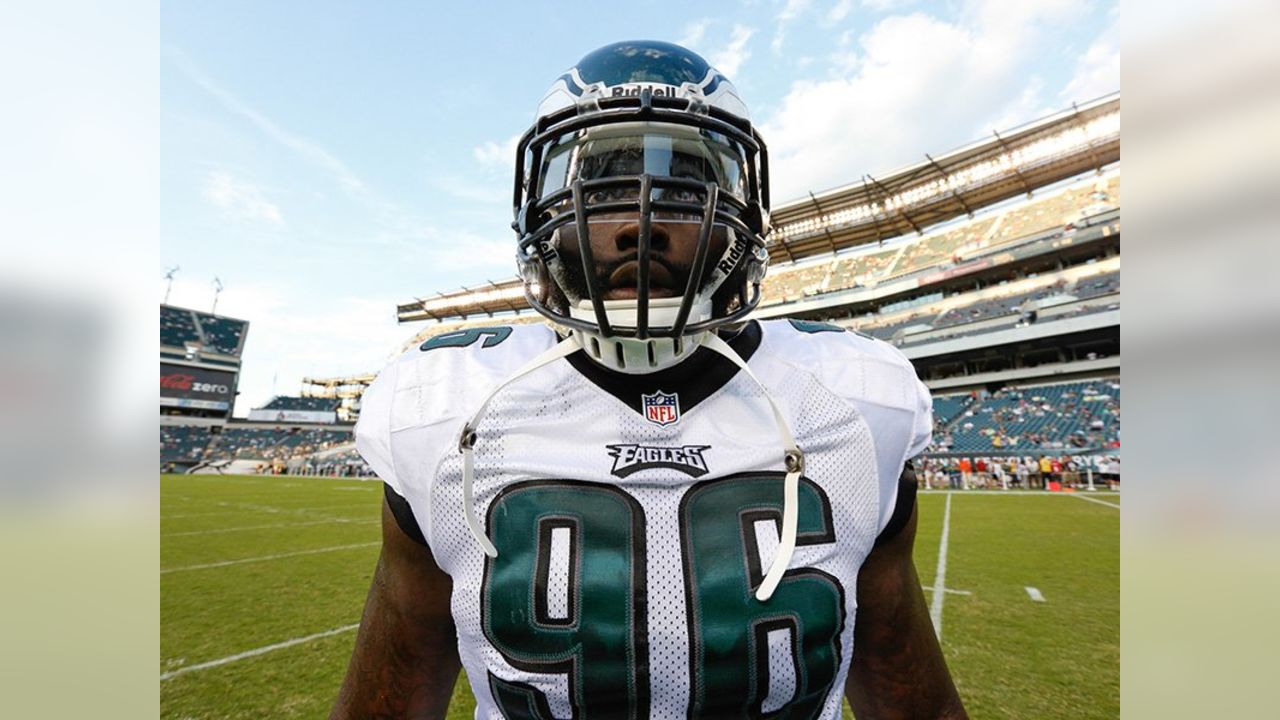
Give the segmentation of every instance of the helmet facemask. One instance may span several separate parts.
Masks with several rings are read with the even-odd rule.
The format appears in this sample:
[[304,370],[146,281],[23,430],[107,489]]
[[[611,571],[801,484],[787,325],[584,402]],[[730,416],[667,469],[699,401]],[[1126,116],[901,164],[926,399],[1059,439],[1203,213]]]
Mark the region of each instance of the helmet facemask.
[[[520,235],[518,258],[531,307],[579,336],[586,353],[608,368],[629,373],[652,372],[674,364],[697,348],[705,334],[720,326],[742,320],[760,301],[760,286],[768,260],[764,237],[768,232],[766,165],[763,143],[746,121],[683,98],[653,97],[646,89],[637,96],[606,98],[545,116],[522,138],[517,152],[516,221],[513,226]],[[628,269],[605,266],[595,261],[591,234],[633,234],[634,252]],[[672,267],[662,256],[668,233],[685,243],[696,232],[696,246],[688,266]],[[617,278],[634,276],[634,293],[620,292]]]

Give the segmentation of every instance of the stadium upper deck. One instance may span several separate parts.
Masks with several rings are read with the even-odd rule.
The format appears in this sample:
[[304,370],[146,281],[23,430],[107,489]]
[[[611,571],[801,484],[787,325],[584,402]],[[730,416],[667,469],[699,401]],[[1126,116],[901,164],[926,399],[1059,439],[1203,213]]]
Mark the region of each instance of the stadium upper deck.
[[[855,183],[776,206],[772,215],[774,230],[770,237],[770,252],[777,268],[806,258],[888,241],[911,233],[923,235],[926,229],[967,215],[972,217],[978,210],[1094,170],[1099,171],[1119,160],[1120,99],[1118,94],[1064,111],[936,157],[925,154],[927,160],[877,177],[867,175]],[[520,312],[528,307],[518,277],[399,304],[397,309],[399,322],[465,319],[472,316]],[[889,260],[899,267],[926,267],[930,254],[904,259],[886,253],[875,255],[871,269],[882,271]],[[856,277],[856,270],[849,268],[850,277]]]
[[193,346],[201,348],[202,352],[237,357],[241,354],[247,334],[248,322],[179,307],[161,304],[160,343],[162,350],[169,348],[184,354],[186,349]]

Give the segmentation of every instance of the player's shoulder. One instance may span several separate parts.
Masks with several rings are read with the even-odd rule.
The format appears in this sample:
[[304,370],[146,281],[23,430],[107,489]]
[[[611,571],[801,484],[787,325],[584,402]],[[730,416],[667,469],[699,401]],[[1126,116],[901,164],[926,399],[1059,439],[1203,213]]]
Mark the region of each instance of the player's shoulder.
[[[451,331],[429,337],[399,355],[379,375],[375,383],[388,386],[379,395],[381,402],[393,403],[392,413],[400,427],[430,423],[448,416],[464,414],[492,388],[530,359],[557,342],[556,334],[544,324],[481,327]],[[369,409],[366,402],[361,414]]]
[[800,363],[830,361],[870,361],[910,367],[910,361],[893,345],[853,329],[826,322],[792,319],[766,321],[761,324],[772,352],[794,362]]
[[400,384],[430,382],[455,373],[461,373],[472,379],[491,374],[505,375],[557,341],[555,333],[548,326],[540,324],[478,327],[452,331],[428,337],[419,344],[403,353],[394,361],[400,372],[410,376]]
[[918,402],[918,379],[912,362],[897,348],[886,342],[863,333],[831,323],[792,319],[761,322],[765,337],[761,347],[778,360],[796,369],[809,372],[828,389],[847,399],[859,399],[902,408],[913,408]]

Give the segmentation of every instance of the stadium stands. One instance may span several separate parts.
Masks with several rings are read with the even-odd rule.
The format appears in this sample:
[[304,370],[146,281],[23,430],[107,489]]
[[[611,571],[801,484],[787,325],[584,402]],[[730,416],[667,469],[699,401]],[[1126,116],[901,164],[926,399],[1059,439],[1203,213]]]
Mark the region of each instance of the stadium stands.
[[208,426],[162,425],[160,429],[161,450],[160,455],[161,462],[194,463],[202,461],[240,459],[271,461],[302,457],[353,442],[351,429],[265,428],[227,427],[219,434],[212,434]]
[[196,326],[192,312],[188,310],[162,305],[160,326],[161,330],[160,341],[162,345],[183,348],[188,342],[201,343],[202,339]]
[[336,410],[341,401],[336,398],[300,397],[276,396],[260,409],[269,410],[317,411],[319,412]]
[[1072,294],[1081,299],[1087,299],[1118,292],[1120,288],[1120,273],[1116,271],[1102,274],[1089,278],[1080,280],[1074,287]]
[[203,459],[204,453],[210,438],[209,428],[204,426],[160,426],[160,439],[161,443],[160,456],[161,462],[196,462]]
[[[1117,378],[1046,385],[1008,387],[988,396],[978,398],[973,404],[956,415],[944,420],[940,414],[935,415],[935,450],[955,452],[1030,451],[1054,449],[1114,448],[1119,446],[1120,424],[1120,384]],[[954,408],[955,396],[935,398],[935,407]]]
[[161,304],[161,322],[160,345],[183,348],[190,344],[198,344],[207,351],[234,356],[240,354],[248,324],[244,321]]
[[228,428],[223,431],[218,442],[207,451],[206,460],[231,459],[283,460],[300,455],[306,455],[353,441],[351,430],[306,429]]
[[944,427],[966,410],[974,401],[974,396],[968,392],[964,394],[933,397],[933,414],[935,427]]
[[1020,313],[1025,303],[1062,294],[1066,283],[1059,281],[1047,287],[1012,294],[996,298],[977,301],[959,308],[953,308],[942,313],[931,323],[935,329],[939,329],[1001,316]]
[[924,237],[907,246],[898,262],[885,273],[885,278],[908,274],[915,271],[934,267],[955,260],[959,249],[968,245],[976,245],[982,241],[996,219],[988,218],[965,224],[958,228],[941,234]]
[[1086,181],[1066,189],[1018,203],[996,212],[892,247],[843,254],[817,262],[809,261],[801,265],[779,263],[771,267],[764,284],[763,307],[791,302],[823,293],[841,291],[872,283],[879,283],[926,270],[935,270],[961,259],[988,252],[997,247],[1018,242],[1053,229],[1062,230],[1088,216],[1115,209],[1119,202],[1120,175],[1116,173],[1103,180]]
[[1061,193],[1049,196],[1042,201],[1015,205],[1006,214],[1003,222],[990,239],[990,245],[996,245],[1023,237],[1051,227],[1063,227],[1080,222],[1082,218],[1119,207],[1120,180],[1118,175],[1105,181],[1069,188]]
[[196,317],[204,333],[206,347],[220,353],[228,355],[235,355],[239,354],[244,331],[247,326],[243,321],[197,313]]

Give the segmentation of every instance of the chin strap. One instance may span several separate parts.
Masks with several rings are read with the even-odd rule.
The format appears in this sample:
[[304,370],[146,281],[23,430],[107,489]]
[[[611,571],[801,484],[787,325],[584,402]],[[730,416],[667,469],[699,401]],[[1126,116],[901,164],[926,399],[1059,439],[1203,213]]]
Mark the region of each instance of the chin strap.
[[736,365],[759,386],[770,406],[784,450],[784,465],[785,469],[782,535],[771,565],[756,593],[757,600],[764,602],[769,600],[782,578],[790,562],[795,549],[798,519],[798,493],[799,479],[804,469],[804,455],[797,445],[782,413],[772,396],[748,366],[734,350],[714,333],[708,333],[703,345],[725,357]]
[[463,507],[470,534],[488,557],[497,557],[497,550],[485,534],[475,513],[473,493],[474,475],[473,449],[477,439],[476,428],[481,417],[496,394],[508,385],[542,367],[581,349],[577,337],[573,333],[559,343],[543,352],[518,369],[490,391],[478,408],[464,426],[459,437],[459,449],[463,456]]

